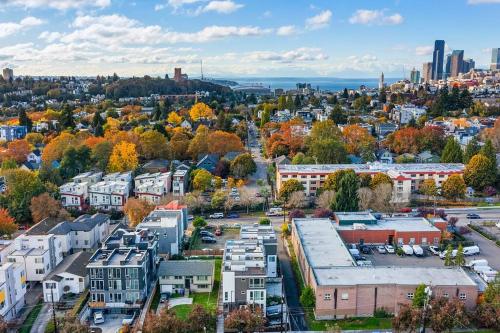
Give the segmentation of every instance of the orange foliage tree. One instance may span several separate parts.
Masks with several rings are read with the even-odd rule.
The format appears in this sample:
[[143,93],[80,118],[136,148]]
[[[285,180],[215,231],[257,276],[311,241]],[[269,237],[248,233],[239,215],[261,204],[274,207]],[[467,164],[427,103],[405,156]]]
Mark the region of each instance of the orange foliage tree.
[[134,227],[142,221],[155,207],[154,205],[144,200],[139,199],[135,198],[131,198],[127,200],[124,206],[124,211],[128,218],[130,227]]
[[138,166],[138,158],[136,150],[136,145],[132,143],[125,142],[121,142],[114,146],[114,147],[108,162],[108,171],[113,172],[121,172],[135,170]]
[[5,235],[9,235],[9,236],[15,232],[18,228],[14,218],[10,216],[10,214],[8,210],[3,208],[0,208],[0,234]]
[[390,134],[387,138],[387,146],[393,151],[398,154],[407,153],[418,153],[418,147],[419,129],[411,127],[401,129]]
[[32,217],[34,222],[37,223],[44,219],[49,217],[52,218],[69,219],[70,215],[66,210],[62,208],[60,202],[52,197],[47,193],[45,192],[31,199],[30,209]]
[[205,103],[199,102],[194,105],[191,108],[189,112],[190,117],[193,121],[197,121],[201,119],[205,119],[212,118],[213,116],[213,112],[211,108],[207,105]]
[[375,139],[368,131],[368,130],[356,124],[345,127],[343,131],[344,140],[346,144],[347,151],[351,154],[359,155],[364,149],[373,149],[375,144]]
[[19,163],[19,164],[25,162],[27,158],[27,155],[31,152],[31,148],[29,144],[26,140],[14,140],[14,141],[8,143],[7,157],[12,159]]
[[64,132],[50,141],[43,150],[42,159],[45,162],[50,162],[61,159],[64,151],[71,146],[76,146],[78,142],[74,135]]
[[244,147],[242,142],[240,138],[235,134],[222,131],[218,130],[209,134],[208,139],[208,147],[210,153],[216,153],[222,156],[229,152],[234,151],[243,151]]

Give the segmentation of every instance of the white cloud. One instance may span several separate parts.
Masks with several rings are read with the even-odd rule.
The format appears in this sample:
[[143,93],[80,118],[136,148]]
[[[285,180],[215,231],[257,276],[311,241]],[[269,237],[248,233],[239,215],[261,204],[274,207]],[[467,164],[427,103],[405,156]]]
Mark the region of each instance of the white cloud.
[[415,50],[416,55],[421,56],[427,56],[431,54],[432,54],[433,50],[433,46],[417,46]]
[[391,14],[393,15],[386,15],[384,10],[375,10],[359,9],[350,17],[349,22],[352,24],[377,25],[395,25],[403,23],[404,19],[399,13]]
[[35,17],[29,16],[23,19],[19,22],[8,22],[0,23],[0,38],[8,36],[30,28],[36,26],[40,25],[44,23],[44,21]]
[[280,36],[288,36],[296,34],[298,32],[296,27],[293,25],[285,25],[287,26],[282,26],[277,29],[276,34]]
[[331,20],[332,12],[329,10],[325,10],[320,13],[319,14],[314,16],[307,19],[306,20],[306,27],[311,30],[314,30],[322,28],[328,26]]
[[206,6],[202,7],[200,7],[199,11],[204,13],[209,12],[215,12],[224,14],[228,14],[233,12],[236,11],[244,6],[245,5],[239,4],[238,4],[230,0],[223,0],[221,1],[217,0],[213,0],[215,1],[210,1]]
[[39,36],[38,38],[46,41],[50,43],[51,43],[59,39],[64,35],[60,34],[62,33],[56,32],[43,31]]
[[485,4],[500,4],[500,0],[468,0],[468,2],[467,3],[472,5]]
[[316,61],[320,61],[328,59],[327,55],[321,52],[321,49],[315,48],[304,48],[306,47],[284,52],[262,51],[254,51],[242,56],[240,59],[244,62],[252,62],[269,61],[279,63],[306,62]]
[[86,7],[104,8],[109,6],[111,4],[111,0],[2,0],[2,4],[8,5],[12,5],[27,8],[36,8],[47,7],[59,10],[80,9]]

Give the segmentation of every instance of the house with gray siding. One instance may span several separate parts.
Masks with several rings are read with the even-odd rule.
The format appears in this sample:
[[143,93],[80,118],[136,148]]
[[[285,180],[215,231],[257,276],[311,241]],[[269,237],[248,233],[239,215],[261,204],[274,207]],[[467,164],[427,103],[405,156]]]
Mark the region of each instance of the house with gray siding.
[[175,293],[181,293],[187,290],[191,292],[211,292],[213,287],[214,279],[214,261],[208,260],[169,260],[167,261],[161,261],[159,267],[158,271],[160,290],[161,293],[166,293],[170,294]]

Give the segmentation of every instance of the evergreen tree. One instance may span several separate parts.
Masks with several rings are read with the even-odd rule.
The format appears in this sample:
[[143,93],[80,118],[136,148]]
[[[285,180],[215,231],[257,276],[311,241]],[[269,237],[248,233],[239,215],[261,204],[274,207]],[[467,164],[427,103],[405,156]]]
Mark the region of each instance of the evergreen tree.
[[460,108],[470,108],[473,104],[473,99],[468,89],[463,89],[460,96]]
[[286,104],[286,108],[292,111],[295,109],[295,105],[294,100],[292,96],[293,95],[288,95],[287,97]]
[[169,112],[170,114],[171,108],[171,103],[169,99],[167,98],[166,98],[163,103],[163,107],[161,109],[161,114],[160,119],[163,120],[167,119]]
[[94,130],[94,135],[97,136],[104,136],[103,123],[104,122],[98,111],[97,110],[94,114],[94,116],[92,122],[92,126]]
[[466,164],[468,163],[473,156],[479,153],[480,149],[480,147],[476,138],[474,137],[466,146],[465,151],[463,155],[463,163]]
[[333,120],[333,121],[336,125],[341,124],[346,124],[347,122],[347,115],[344,113],[340,104],[336,104],[332,110],[329,115],[329,119]]
[[27,115],[25,110],[23,108],[19,113],[19,125],[28,127],[27,128],[27,132],[31,132],[32,128],[32,121]]
[[60,121],[62,127],[65,128],[73,128],[75,127],[75,123],[73,115],[73,112],[70,106],[66,103],[63,107],[61,114]]
[[460,97],[460,91],[458,87],[456,86],[455,85],[452,89],[450,96],[449,94],[449,99],[448,103],[447,110],[457,110],[461,108]]
[[453,266],[454,264],[454,260],[452,256],[453,249],[451,244],[449,244],[446,249],[444,262],[445,266]]
[[154,107],[154,111],[152,115],[152,120],[156,121],[160,120],[161,116],[161,108],[159,103],[156,103]]
[[450,136],[449,138],[448,136],[447,142],[443,150],[441,157],[441,162],[444,163],[461,163],[463,160],[463,156],[461,148],[457,141],[453,138],[455,137]]
[[342,95],[343,98],[348,99],[349,96],[347,88],[344,88]]
[[455,258],[455,265],[458,266],[463,266],[465,263],[463,247],[461,243],[460,243],[458,247],[457,252]]
[[496,153],[491,140],[489,139],[488,139],[480,150],[480,154],[481,154],[488,158],[489,162],[489,166],[490,172],[494,179],[496,179],[497,171],[496,157]]
[[298,94],[296,95],[295,96],[294,103],[295,109],[297,109],[301,108],[301,100]]
[[331,207],[333,211],[337,211],[341,212],[348,211],[358,211],[358,205],[359,199],[357,194],[359,186],[359,181],[356,175],[353,170],[349,170],[341,179],[339,183],[339,190],[336,194],[333,202]]
[[379,99],[378,97],[380,103],[386,103],[387,101],[387,95],[385,89],[386,88],[384,88],[380,89]]

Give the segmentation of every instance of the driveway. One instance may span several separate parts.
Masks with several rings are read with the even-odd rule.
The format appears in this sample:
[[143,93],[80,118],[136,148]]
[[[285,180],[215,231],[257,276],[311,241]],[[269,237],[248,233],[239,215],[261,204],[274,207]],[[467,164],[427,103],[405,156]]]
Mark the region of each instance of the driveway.
[[47,303],[44,303],[41,310],[32,327],[30,333],[44,333],[46,327],[48,323],[52,318],[52,308],[51,304]]

